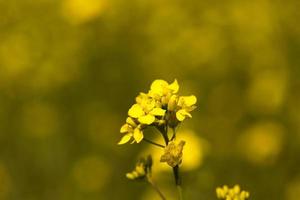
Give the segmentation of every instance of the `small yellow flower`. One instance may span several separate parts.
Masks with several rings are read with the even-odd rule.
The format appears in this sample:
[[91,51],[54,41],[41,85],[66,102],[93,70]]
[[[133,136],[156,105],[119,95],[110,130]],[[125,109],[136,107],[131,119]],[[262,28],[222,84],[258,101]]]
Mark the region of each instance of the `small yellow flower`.
[[124,144],[128,142],[133,138],[134,142],[140,143],[144,139],[143,131],[147,126],[152,125],[158,127],[166,125],[174,129],[179,123],[183,121],[187,118],[191,118],[192,116],[190,112],[196,108],[195,103],[196,105],[197,100],[194,95],[188,96],[181,96],[177,95],[179,88],[176,78],[173,83],[169,84],[169,83],[163,80],[158,79],[153,82],[148,93],[141,93],[135,98],[136,102],[134,105],[132,105],[128,111],[128,117],[125,124],[121,128],[120,132],[125,134],[120,141],[119,144]]
[[179,86],[177,80],[175,79],[173,83],[169,84],[166,81],[158,79],[158,80],[153,81],[150,88],[149,94],[154,97],[161,97],[170,93],[174,94],[178,92],[179,88]]
[[159,107],[164,107],[168,104],[169,100],[172,95],[177,93],[179,89],[179,86],[177,80],[175,79],[173,83],[169,84],[169,83],[163,80],[158,79],[158,80],[153,81],[153,82],[148,93],[149,96],[156,100],[161,106]]
[[181,164],[182,160],[182,157],[183,153],[182,153],[184,145],[185,145],[185,141],[181,141],[177,144],[173,141],[169,143],[165,149],[165,151],[163,155],[161,157],[160,162],[168,162],[166,163],[172,167],[176,167],[174,166]]
[[166,110],[163,109],[159,107],[156,107],[156,103],[155,100],[148,96],[147,94],[141,93],[137,98],[136,96],[136,101],[137,103],[135,104],[129,109],[128,114],[130,117],[138,119],[138,121],[142,124],[148,125],[152,124],[155,120],[156,118],[154,117],[159,116],[164,116],[166,111]]
[[145,166],[144,163],[138,163],[135,168],[132,172],[126,174],[126,176],[127,178],[132,180],[140,178],[144,178],[146,174]]
[[125,134],[118,143],[119,145],[124,144],[130,141],[132,137],[133,139],[134,137],[134,141],[138,143],[143,139],[143,133],[141,129],[141,125],[137,125],[137,123],[130,117],[129,116],[126,120],[126,123],[121,127],[120,132],[124,134]]
[[197,107],[195,105],[197,101],[197,98],[193,95],[190,96],[183,96],[179,97],[178,103],[178,107],[180,108],[176,113],[176,118],[180,121],[182,121],[187,117],[191,118],[193,116],[189,113],[192,111]]
[[152,158],[150,154],[146,159],[144,158],[140,159],[137,163],[134,170],[131,172],[126,174],[126,177],[129,179],[133,180],[138,179],[142,179],[146,177],[147,176],[151,176],[152,160]]
[[236,185],[232,188],[228,188],[228,186],[224,185],[225,186],[216,188],[216,192],[217,196],[218,199],[229,200],[244,200],[248,199],[250,195],[249,192],[245,191],[241,191],[240,186],[238,185]]

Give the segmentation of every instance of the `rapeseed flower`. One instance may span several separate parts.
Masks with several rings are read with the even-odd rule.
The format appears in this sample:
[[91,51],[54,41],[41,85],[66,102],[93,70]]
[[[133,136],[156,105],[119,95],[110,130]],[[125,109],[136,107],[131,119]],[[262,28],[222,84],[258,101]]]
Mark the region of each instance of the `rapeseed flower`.
[[173,83],[169,84],[166,81],[158,79],[158,80],[153,81],[153,82],[150,87],[150,89],[148,93],[149,96],[161,101],[163,105],[164,104],[167,104],[168,100],[172,94],[176,94],[178,92],[179,88],[179,86],[177,80],[175,79]]
[[236,185],[232,188],[227,188],[229,187],[225,185],[222,187],[218,187],[216,190],[217,197],[218,199],[231,200],[244,200],[248,199],[250,195],[249,192],[243,190],[243,191],[241,190],[239,185]]
[[125,134],[121,139],[118,144],[124,144],[130,141],[132,137],[134,139],[133,143],[134,142],[136,141],[138,144],[143,138],[143,134],[142,127],[141,125],[136,123],[134,119],[130,117],[127,117],[126,122],[121,128],[120,131],[121,133]]
[[162,125],[166,125],[175,128],[179,123],[183,121],[187,118],[191,118],[192,116],[190,112],[196,108],[195,103],[196,105],[197,100],[194,95],[188,96],[178,96],[179,87],[178,83],[176,79],[170,84],[163,80],[159,79],[153,81],[148,92],[149,93],[140,93],[135,99],[135,104],[132,105],[128,111],[128,117],[125,124],[121,127],[120,132],[125,134],[122,138],[118,144],[124,144],[128,142],[133,139],[132,143],[138,143],[142,141],[144,137],[143,130],[149,126],[161,127]]
[[126,176],[127,178],[132,180],[141,179],[145,178],[147,176],[151,176],[152,161],[152,157],[150,155],[146,158],[148,159],[143,158],[138,161],[136,165],[134,170],[131,172],[126,174]]
[[166,110],[163,109],[159,107],[156,107],[156,103],[154,99],[148,97],[146,94],[142,93],[136,98],[136,102],[138,102],[135,104],[129,109],[128,114],[130,117],[135,118],[142,124],[148,125],[152,124],[155,120],[156,118],[154,117],[159,116],[161,117],[165,115]]
[[184,120],[187,117],[191,118],[193,116],[189,113],[192,111],[197,107],[195,105],[197,101],[197,98],[193,95],[190,96],[183,96],[179,97],[177,107],[178,105],[178,109],[179,108],[176,113],[176,117],[180,122]]

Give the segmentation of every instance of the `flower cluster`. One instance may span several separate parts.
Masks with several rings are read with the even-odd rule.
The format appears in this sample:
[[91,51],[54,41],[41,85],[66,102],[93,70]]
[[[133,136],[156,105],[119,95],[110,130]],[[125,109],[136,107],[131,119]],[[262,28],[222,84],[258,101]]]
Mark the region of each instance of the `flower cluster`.
[[239,186],[240,185],[236,185],[232,188],[228,188],[229,187],[225,185],[221,188],[222,187],[218,187],[216,190],[217,197],[220,199],[229,200],[244,200],[248,199],[250,195],[249,192],[245,191],[241,191],[241,190]]
[[135,98],[136,102],[131,107],[128,111],[128,116],[125,124],[121,127],[120,132],[124,134],[122,138],[118,144],[124,144],[130,141],[138,143],[142,141],[144,136],[143,131],[146,127],[150,126],[154,126],[159,127],[164,125],[169,127],[174,128],[181,122],[187,118],[191,118],[193,116],[189,113],[196,108],[195,103],[196,105],[197,100],[194,95],[188,96],[179,96],[178,94],[179,86],[177,80],[170,84],[163,80],[155,80],[151,85],[150,90],[146,93],[141,93]]
[[152,157],[150,156],[148,156],[147,159],[141,158],[137,163],[134,170],[131,172],[126,174],[126,176],[127,178],[133,180],[146,178],[144,177],[151,175],[152,163]]
[[167,162],[168,165],[172,167],[175,167],[176,165],[180,165],[182,161],[182,154],[183,148],[185,144],[185,141],[181,141],[177,144],[173,141],[171,141],[167,146],[165,149],[165,153],[161,156],[160,162]]

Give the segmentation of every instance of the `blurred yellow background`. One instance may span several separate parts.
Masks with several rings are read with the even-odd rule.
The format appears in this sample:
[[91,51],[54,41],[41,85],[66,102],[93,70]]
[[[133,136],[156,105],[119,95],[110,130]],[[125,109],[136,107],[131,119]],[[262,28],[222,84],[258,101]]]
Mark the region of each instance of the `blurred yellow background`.
[[[170,82],[177,78],[181,87],[180,93],[186,95],[195,94],[198,99],[198,107],[193,113],[193,117],[180,127],[179,133],[187,142],[183,160],[183,189],[185,199],[192,200],[204,199],[215,200],[215,187],[225,184],[239,184],[251,193],[251,199],[298,200],[300,195],[300,56],[299,0],[280,1],[262,0],[245,1],[233,0],[227,1],[133,0],[129,1],[119,0],[0,0],[0,200],[55,200],[144,199],[158,199],[157,195],[146,184],[132,182],[125,177],[125,173],[131,171],[138,157],[150,151],[154,153],[154,178],[171,199],[175,192],[172,174],[158,163],[159,153],[146,143],[118,146],[117,143],[121,136],[119,129],[125,120],[128,109],[140,91],[146,92],[154,79],[161,78]],[[155,133],[150,130],[144,133],[155,139]]]

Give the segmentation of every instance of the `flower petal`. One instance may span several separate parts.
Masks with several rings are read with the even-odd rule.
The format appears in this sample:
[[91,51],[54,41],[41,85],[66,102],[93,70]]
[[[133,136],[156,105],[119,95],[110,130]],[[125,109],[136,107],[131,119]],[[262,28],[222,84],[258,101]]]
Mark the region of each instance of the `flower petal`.
[[152,115],[159,116],[164,116],[166,111],[167,110],[165,110],[161,108],[154,108],[154,109],[150,111],[151,116]]
[[182,109],[176,112],[176,117],[179,121],[183,121],[186,117],[190,117],[190,118],[193,116],[184,109]]
[[142,108],[139,104],[135,104],[129,109],[128,114],[130,117],[137,118],[145,114],[144,113],[144,112]]
[[127,133],[129,134],[124,135],[118,143],[118,145],[121,145],[126,143],[132,138],[132,134],[131,133]]
[[127,117],[126,122],[128,124],[134,127],[138,126],[137,125],[135,121],[133,121],[135,120],[130,117]]
[[194,105],[195,103],[196,105],[197,100],[196,96],[192,95],[185,98],[185,104],[189,107]]
[[176,79],[175,79],[173,83],[169,85],[169,89],[170,89],[174,92],[172,93],[177,93],[179,89],[179,85]]
[[168,83],[166,81],[159,79],[156,80],[152,82],[154,83],[152,83],[150,89],[152,90],[150,91],[156,94],[162,95],[163,91],[165,87],[168,87]]
[[132,129],[129,124],[125,124],[120,128],[120,132],[123,133],[131,132]]
[[141,124],[145,124],[149,125],[153,123],[155,121],[155,117],[153,115],[147,114],[149,115],[142,116],[138,118],[138,120]]
[[179,100],[178,105],[182,107],[190,107],[194,105],[195,103],[196,105],[197,99],[194,95],[190,95],[192,96],[183,96],[179,97]]
[[141,92],[135,99],[138,104],[142,104],[140,103],[142,102],[146,99],[148,98],[147,94]]
[[152,110],[155,106],[155,102],[152,98],[151,101],[149,98],[147,101],[143,102],[142,106],[143,106],[144,109],[148,111]]
[[134,130],[133,136],[136,142],[139,143],[143,138],[143,134],[141,130],[137,128]]

